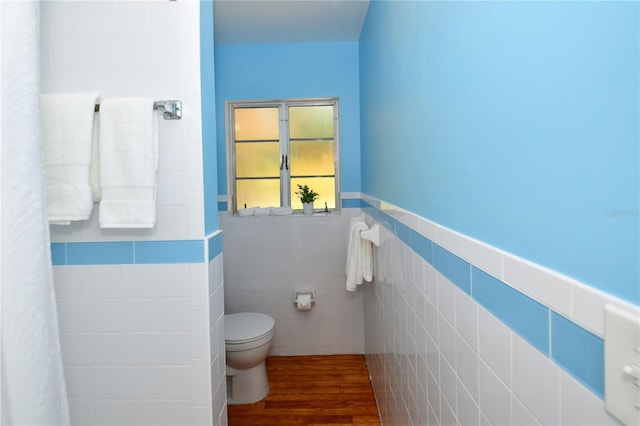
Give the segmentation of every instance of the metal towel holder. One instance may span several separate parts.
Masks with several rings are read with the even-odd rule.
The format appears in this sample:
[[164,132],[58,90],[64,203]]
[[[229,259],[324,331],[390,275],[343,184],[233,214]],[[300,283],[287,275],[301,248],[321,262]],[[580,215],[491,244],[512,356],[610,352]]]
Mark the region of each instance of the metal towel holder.
[[364,239],[372,242],[376,247],[380,247],[380,233],[379,226],[378,224],[374,224],[369,230],[360,232],[360,237]]
[[[164,120],[177,120],[181,119],[182,115],[182,100],[162,100],[160,101],[155,101],[153,106],[154,110],[162,111]],[[95,104],[95,112],[98,112],[100,108],[100,104]]]

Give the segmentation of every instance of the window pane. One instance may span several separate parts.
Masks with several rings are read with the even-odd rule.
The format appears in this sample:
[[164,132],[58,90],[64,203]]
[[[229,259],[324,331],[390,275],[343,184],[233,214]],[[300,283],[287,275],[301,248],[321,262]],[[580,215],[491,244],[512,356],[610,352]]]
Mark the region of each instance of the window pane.
[[235,120],[235,140],[277,140],[279,137],[279,112],[278,107],[272,107],[268,108],[234,108]]
[[334,148],[334,144],[333,140],[327,141],[319,140],[321,141],[290,141],[290,159],[291,175],[335,175]]
[[237,179],[236,183],[237,207],[238,210],[245,206],[250,207],[280,207],[280,179],[266,179],[244,180]]
[[324,209],[326,201],[328,209],[335,209],[335,178],[291,178],[291,207],[294,209],[303,209],[302,204],[295,192],[298,191],[298,184],[303,185],[308,185],[311,189],[319,194],[319,198],[314,203],[314,209]]
[[236,153],[236,175],[238,178],[247,177],[279,177],[279,146],[278,142],[245,142],[243,143],[236,143],[235,147]]
[[334,138],[333,117],[333,105],[326,106],[311,106],[289,107],[289,122],[290,138]]

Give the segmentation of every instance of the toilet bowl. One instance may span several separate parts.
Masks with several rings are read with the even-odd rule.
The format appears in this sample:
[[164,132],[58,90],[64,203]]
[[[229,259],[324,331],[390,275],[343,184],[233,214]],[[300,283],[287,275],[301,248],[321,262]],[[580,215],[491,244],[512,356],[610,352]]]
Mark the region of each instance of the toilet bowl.
[[271,347],[275,322],[271,316],[260,313],[242,313],[228,314],[224,316],[227,387],[227,396],[228,404],[234,405],[241,404],[248,404],[260,401],[269,393],[269,385],[265,365],[265,360]]

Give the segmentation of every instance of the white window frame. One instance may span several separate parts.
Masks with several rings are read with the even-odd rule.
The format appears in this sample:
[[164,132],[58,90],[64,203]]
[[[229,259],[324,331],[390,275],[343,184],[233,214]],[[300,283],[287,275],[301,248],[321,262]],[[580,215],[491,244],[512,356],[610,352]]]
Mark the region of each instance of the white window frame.
[[[280,159],[286,159],[280,171],[280,189],[281,207],[291,207],[291,177],[289,164],[290,139],[288,121],[288,106],[324,106],[329,105],[333,106],[334,115],[333,119],[334,129],[334,160],[335,208],[328,209],[329,212],[340,212],[340,177],[339,140],[340,136],[339,127],[339,98],[285,99],[279,100],[225,101],[226,119],[227,157],[227,175],[228,210],[235,213],[239,210],[235,190],[236,175],[235,166],[235,136],[234,113],[235,108],[268,107],[279,107],[279,137]],[[323,206],[315,206],[316,211],[323,209]]]

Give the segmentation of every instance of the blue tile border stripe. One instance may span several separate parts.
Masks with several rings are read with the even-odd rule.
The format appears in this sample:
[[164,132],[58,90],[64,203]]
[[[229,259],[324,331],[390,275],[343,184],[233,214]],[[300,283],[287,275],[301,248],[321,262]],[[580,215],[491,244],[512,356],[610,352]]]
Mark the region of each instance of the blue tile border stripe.
[[66,243],[51,243],[51,259],[53,265],[67,265]]
[[467,294],[471,294],[470,264],[452,253],[436,244],[432,243],[433,249],[433,266],[453,283]]
[[223,233],[221,232],[208,239],[208,261],[211,261],[221,254],[222,254],[223,250]]
[[552,312],[551,319],[552,331],[551,358],[600,397],[604,398],[604,343],[602,339],[579,326],[559,314]]
[[344,208],[361,208],[363,207],[363,203],[361,199],[357,198],[358,199],[342,199],[341,202],[341,207]]
[[122,242],[99,242],[65,243],[66,247],[66,265],[103,265],[130,264],[134,263],[134,249],[133,242],[128,241]]
[[473,266],[472,268],[472,280],[473,284],[472,297],[484,307],[526,340],[547,356],[549,356],[549,309],[543,305],[497,279]]
[[604,393],[604,372],[603,341],[599,337],[507,284],[475,267],[377,208],[366,201],[362,199],[362,207],[365,212],[397,237],[454,284],[471,296],[474,300],[488,310],[529,343],[601,398]]
[[200,263],[204,261],[204,249],[203,240],[177,240],[173,241],[144,241],[134,242],[135,264],[153,264],[176,263]]
[[53,266],[72,265],[104,265],[137,264],[184,263],[202,263],[204,259],[204,240],[171,240],[167,241],[127,241],[105,242],[79,242],[51,243],[52,262]]

